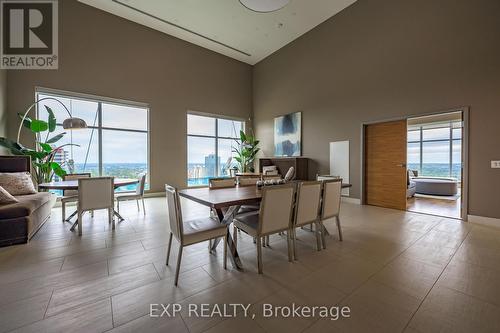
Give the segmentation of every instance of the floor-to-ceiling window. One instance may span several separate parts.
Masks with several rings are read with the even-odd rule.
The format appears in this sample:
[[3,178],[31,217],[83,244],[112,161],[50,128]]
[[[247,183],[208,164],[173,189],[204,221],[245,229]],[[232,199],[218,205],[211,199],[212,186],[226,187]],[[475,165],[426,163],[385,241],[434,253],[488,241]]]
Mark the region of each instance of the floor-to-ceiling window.
[[[117,102],[103,98],[76,94],[39,90],[36,94],[37,100],[41,101],[38,107],[38,114],[41,119],[46,119],[48,115],[43,106],[48,106],[54,111],[58,126],[52,136],[66,131],[66,136],[55,144],[58,147],[64,145],[57,153],[55,160],[63,165],[67,173],[90,173],[94,176],[112,176],[120,178],[137,178],[148,171],[148,107],[138,103]],[[69,117],[67,111],[56,101],[50,99],[43,100],[48,97],[55,98],[66,106],[73,116],[83,119],[87,124],[87,129],[69,130],[64,130],[62,124],[63,120]],[[119,188],[119,191],[133,190],[135,185]]]
[[228,119],[188,113],[187,120],[187,186],[199,186],[208,185],[209,178],[229,176],[230,170],[235,164],[233,150],[238,143],[240,130],[244,130],[244,122],[240,120]]
[[408,126],[407,144],[408,152],[408,169],[417,170],[421,176],[447,177],[453,177],[461,180],[461,176],[462,160],[461,156],[462,152],[462,120],[413,125]]

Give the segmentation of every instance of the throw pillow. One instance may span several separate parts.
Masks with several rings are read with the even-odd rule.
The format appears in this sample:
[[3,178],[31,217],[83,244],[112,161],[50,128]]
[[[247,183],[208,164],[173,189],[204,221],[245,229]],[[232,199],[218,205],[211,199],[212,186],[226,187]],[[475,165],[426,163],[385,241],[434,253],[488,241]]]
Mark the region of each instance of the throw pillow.
[[12,173],[0,173],[0,185],[9,193],[14,196],[17,195],[21,195],[32,194],[37,193],[33,183],[30,173],[26,172],[14,172]]
[[16,203],[19,201],[14,197],[1,186],[0,187],[0,204],[5,204]]

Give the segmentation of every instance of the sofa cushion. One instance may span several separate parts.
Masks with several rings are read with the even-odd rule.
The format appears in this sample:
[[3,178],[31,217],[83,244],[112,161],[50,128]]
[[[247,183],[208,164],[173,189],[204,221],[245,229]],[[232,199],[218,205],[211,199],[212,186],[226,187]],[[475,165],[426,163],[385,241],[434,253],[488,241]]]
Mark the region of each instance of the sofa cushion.
[[7,204],[16,203],[19,201],[14,197],[7,191],[1,186],[0,187],[0,205],[3,204]]
[[3,205],[0,205],[0,218],[4,219],[8,219],[28,216],[32,214],[33,212],[44,204],[51,200],[53,194],[46,192],[40,192],[35,194],[18,196],[14,197],[19,201],[16,203],[7,204]]
[[14,172],[10,173],[0,173],[0,185],[12,195],[14,196],[19,195],[33,194],[37,192],[36,191],[30,173],[26,172]]

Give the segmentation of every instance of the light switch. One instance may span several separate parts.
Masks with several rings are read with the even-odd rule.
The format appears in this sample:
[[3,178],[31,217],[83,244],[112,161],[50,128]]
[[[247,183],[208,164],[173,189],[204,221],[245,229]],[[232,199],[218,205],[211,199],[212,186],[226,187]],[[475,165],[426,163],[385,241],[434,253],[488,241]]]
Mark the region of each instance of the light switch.
[[491,168],[500,168],[500,161],[491,161]]

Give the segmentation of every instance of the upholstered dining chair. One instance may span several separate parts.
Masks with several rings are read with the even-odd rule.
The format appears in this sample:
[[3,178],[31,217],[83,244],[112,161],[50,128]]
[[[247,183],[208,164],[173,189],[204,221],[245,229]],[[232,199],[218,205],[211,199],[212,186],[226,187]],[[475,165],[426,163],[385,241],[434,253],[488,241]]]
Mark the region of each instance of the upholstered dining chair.
[[262,239],[269,235],[287,231],[288,251],[289,261],[292,261],[291,237],[293,225],[292,220],[293,205],[295,192],[295,184],[286,184],[267,187],[262,188],[262,198],[259,213],[257,214],[251,212],[246,214],[237,215],[233,220],[233,227],[235,246],[237,245],[237,230],[239,229],[248,234],[256,239],[257,247],[257,252],[258,270],[259,274],[263,274],[262,253],[262,247],[261,245]]
[[179,243],[179,247],[174,285],[177,286],[183,249],[183,247],[218,238],[224,238],[223,242],[224,246],[224,269],[227,269],[227,227],[214,218],[210,217],[202,218],[183,222],[180,201],[177,189],[169,185],[165,185],[168,211],[168,216],[170,228],[170,232],[166,260],[166,265],[168,266],[173,236]]
[[292,236],[294,257],[297,259],[296,252],[296,228],[302,227],[308,225],[315,225],[317,246],[317,250],[321,251],[321,241],[320,236],[321,232],[321,228],[319,220],[319,213],[321,198],[322,183],[319,181],[308,181],[306,182],[300,182],[297,187],[297,191],[295,203],[294,220],[294,227]]
[[123,201],[132,200],[136,200],[138,212],[140,209],[139,204],[139,200],[141,200],[142,201],[143,213],[146,214],[145,210],[144,195],[146,178],[146,174],[144,174],[139,178],[139,182],[137,185],[135,193],[116,193],[115,197],[117,204],[117,208],[118,214],[120,211],[120,202]]
[[323,185],[323,190],[321,204],[320,219],[319,219],[321,227],[321,236],[324,250],[326,248],[324,226],[323,221],[331,218],[335,218],[338,230],[339,240],[341,241],[343,240],[340,217],[339,216],[340,212],[342,183],[342,179],[334,179],[322,181]]
[[240,176],[242,177],[238,177],[238,185],[241,186],[255,186],[258,181],[260,180],[260,176]]
[[[61,200],[62,218],[62,222],[66,222],[66,204],[72,202],[77,202],[78,200],[78,190],[63,190],[63,195],[60,200]],[[74,174],[67,174],[63,176],[63,180],[77,180],[81,178],[89,178],[91,177],[91,173],[76,173]],[[77,211],[74,212],[70,218],[75,215]]]
[[78,234],[82,235],[83,212],[90,211],[105,209],[108,211],[108,217],[109,223],[112,223],[112,229],[115,230],[114,211],[114,177],[92,177],[90,178],[82,178],[78,179],[78,202],[77,206],[78,214]]
[[236,185],[236,178],[234,177],[227,177],[221,178],[223,177],[219,178],[213,178],[209,179],[209,188],[226,188],[235,187]]

